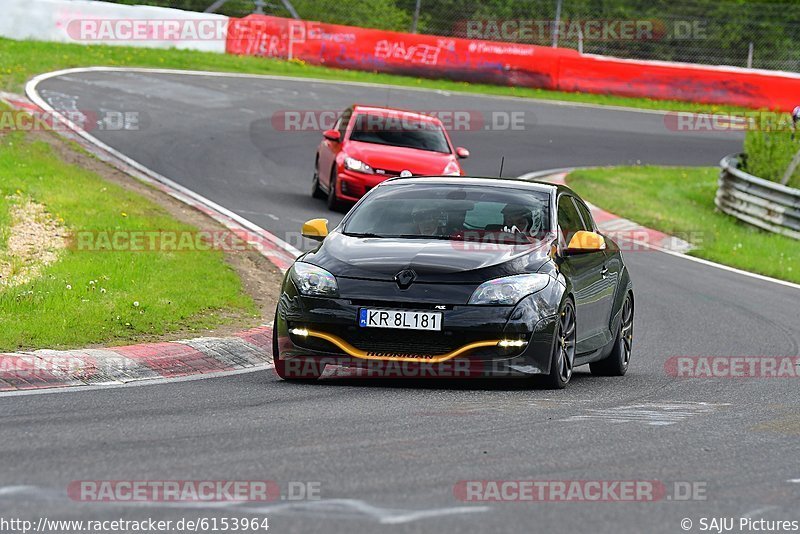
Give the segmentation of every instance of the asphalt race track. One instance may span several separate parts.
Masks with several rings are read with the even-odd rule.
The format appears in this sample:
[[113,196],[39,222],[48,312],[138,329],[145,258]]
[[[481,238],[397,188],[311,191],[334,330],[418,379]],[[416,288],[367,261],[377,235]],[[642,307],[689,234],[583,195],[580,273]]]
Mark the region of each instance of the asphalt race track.
[[[793,356],[800,355],[799,290],[660,253],[644,251],[627,253],[637,295],[634,356],[626,378],[597,378],[581,367],[565,391],[539,390],[524,382],[376,381],[331,378],[312,385],[286,384],[267,372],[157,385],[1,398],[0,511],[28,518],[98,519],[129,518],[268,517],[272,532],[375,532],[391,526],[396,532],[681,532],[681,519],[692,519],[696,533],[702,516],[797,520],[800,495],[800,392],[794,379],[675,379],[664,370],[671,356]],[[523,130],[452,132],[453,141],[472,150],[465,166],[471,174],[495,174],[502,154],[508,175],[555,167],[638,162],[683,165],[712,165],[742,145],[738,134],[669,131],[661,114],[304,81],[155,74],[95,72],[65,75],[39,84],[39,93],[59,109],[104,109],[140,112],[139,131],[94,131],[95,136],[127,155],[290,241],[302,221],[319,215],[339,220],[308,193],[318,132],[283,132],[273,126],[272,115],[285,110],[337,110],[355,102],[419,109],[524,112]],[[186,505],[75,503],[64,492],[71,480],[274,480],[284,487],[291,481],[319,482],[321,500],[199,508]],[[463,502],[454,497],[454,486],[461,480],[654,480],[664,484],[667,494],[656,502]],[[682,501],[673,488],[696,482],[706,498]]]

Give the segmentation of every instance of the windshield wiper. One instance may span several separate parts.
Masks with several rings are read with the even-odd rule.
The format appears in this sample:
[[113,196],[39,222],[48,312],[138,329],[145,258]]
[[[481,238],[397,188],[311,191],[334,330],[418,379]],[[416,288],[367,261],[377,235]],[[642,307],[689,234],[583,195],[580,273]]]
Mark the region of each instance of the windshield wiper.
[[364,232],[366,233],[346,232],[342,232],[342,234],[350,237],[369,238],[383,238],[387,236],[385,236],[372,233]]
[[412,234],[401,234],[397,235],[386,236],[391,238],[412,239],[421,239],[444,240],[454,240],[453,236],[445,235],[434,235]]

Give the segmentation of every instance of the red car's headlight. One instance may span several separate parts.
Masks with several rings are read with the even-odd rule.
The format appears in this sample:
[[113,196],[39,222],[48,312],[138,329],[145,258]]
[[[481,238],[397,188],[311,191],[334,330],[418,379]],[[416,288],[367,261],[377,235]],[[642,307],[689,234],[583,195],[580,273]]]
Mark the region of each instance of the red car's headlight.
[[345,168],[352,171],[359,172],[367,174],[374,174],[374,170],[370,166],[363,162],[357,159],[350,157],[345,157],[344,162]]
[[442,173],[444,175],[461,176],[461,169],[455,161],[450,161],[447,165]]

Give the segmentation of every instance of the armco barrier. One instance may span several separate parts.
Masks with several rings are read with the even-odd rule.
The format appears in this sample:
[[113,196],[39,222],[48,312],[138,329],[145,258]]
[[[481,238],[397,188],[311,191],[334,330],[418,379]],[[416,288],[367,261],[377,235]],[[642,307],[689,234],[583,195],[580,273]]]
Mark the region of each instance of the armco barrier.
[[743,221],[769,231],[785,235],[800,240],[800,190],[792,188],[748,174],[738,168],[740,155],[728,155],[720,163],[720,173],[718,189],[715,200],[716,206],[722,211]]
[[351,69],[386,72],[473,82],[482,82],[557,90],[597,93],[784,110],[790,110],[796,105],[800,88],[800,75],[792,73],[625,59],[581,54],[574,50],[519,44],[401,33],[257,15],[252,15],[242,19],[231,19],[226,50],[230,53],[301,60],[312,64]]

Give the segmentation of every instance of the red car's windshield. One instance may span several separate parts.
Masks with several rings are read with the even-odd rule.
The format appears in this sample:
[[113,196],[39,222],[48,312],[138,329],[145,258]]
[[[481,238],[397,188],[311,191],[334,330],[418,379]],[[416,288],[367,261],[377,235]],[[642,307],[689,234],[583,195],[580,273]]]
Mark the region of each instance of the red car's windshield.
[[368,143],[402,147],[450,154],[451,150],[441,126],[433,122],[423,121],[401,115],[373,114],[362,114],[356,116],[350,140]]

